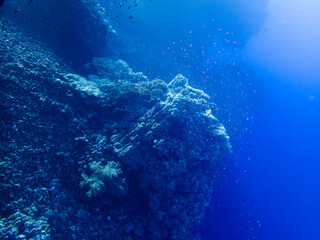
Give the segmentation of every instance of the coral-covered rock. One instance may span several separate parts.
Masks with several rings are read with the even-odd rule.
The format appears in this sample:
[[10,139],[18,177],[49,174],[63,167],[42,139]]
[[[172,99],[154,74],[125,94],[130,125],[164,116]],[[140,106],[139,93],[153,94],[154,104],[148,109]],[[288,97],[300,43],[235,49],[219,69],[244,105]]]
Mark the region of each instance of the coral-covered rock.
[[96,75],[100,78],[106,78],[112,80],[113,82],[120,81],[128,81],[133,83],[136,82],[146,81],[148,80],[146,76],[144,76],[142,72],[137,73],[133,72],[131,68],[129,67],[125,61],[118,59],[120,60],[114,60],[107,58],[100,58],[94,57],[92,61],[86,65],[87,69],[88,72]]
[[105,10],[101,6],[97,0],[67,0],[20,0],[18,1],[4,1],[3,5],[0,9],[0,16],[4,16],[12,21],[21,27],[26,31],[32,34],[36,33],[43,40],[61,56],[67,61],[78,67],[85,63],[94,56],[103,56],[109,52],[108,43],[117,34],[110,25],[105,15]]
[[150,81],[141,73],[134,73],[123,60],[95,59],[88,65],[87,76],[81,76],[71,70],[43,44],[25,36],[7,22],[2,21],[0,36],[0,97],[0,127],[1,131],[0,162],[0,238],[7,236],[11,239],[130,239],[193,239],[192,231],[199,222],[211,197],[214,178],[222,153],[231,148],[224,128],[214,116],[215,106],[204,92],[190,87],[186,78],[178,74],[169,84],[157,79]]
[[178,74],[168,85],[168,92],[164,100],[158,102],[144,114],[130,131],[112,136],[112,142],[119,159],[128,166],[134,177],[135,187],[145,199],[147,205],[138,211],[141,218],[146,220],[145,227],[148,231],[148,239],[190,239],[193,228],[198,224],[203,214],[205,207],[209,204],[215,172],[222,153],[231,149],[224,128],[212,114],[214,105],[203,91],[188,86],[187,79]]

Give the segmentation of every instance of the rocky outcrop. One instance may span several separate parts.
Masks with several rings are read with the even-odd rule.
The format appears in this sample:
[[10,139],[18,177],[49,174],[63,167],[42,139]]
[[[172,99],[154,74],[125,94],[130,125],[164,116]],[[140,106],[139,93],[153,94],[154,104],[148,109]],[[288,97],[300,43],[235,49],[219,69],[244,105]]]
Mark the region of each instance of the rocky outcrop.
[[196,239],[192,230],[198,224],[211,197],[214,177],[222,154],[230,150],[229,140],[224,128],[214,116],[216,107],[205,93],[188,85],[188,80],[179,74],[168,84],[161,79],[150,80],[141,73],[134,73],[124,61],[97,57],[86,68],[86,75],[81,76],[70,69],[50,50],[43,44],[21,33],[7,21],[0,22],[0,76],[1,80],[0,125],[1,130],[0,163],[0,239],[186,239]]
[[72,0],[68,1],[62,0],[24,0],[14,1],[6,0],[0,8],[0,16],[5,17],[19,26],[28,34],[35,36],[44,41],[66,62],[74,67],[81,68],[83,64],[90,60],[94,56],[104,56],[110,52],[108,44],[111,39],[116,36],[116,32],[111,27],[105,15],[105,10],[101,6],[97,0]]

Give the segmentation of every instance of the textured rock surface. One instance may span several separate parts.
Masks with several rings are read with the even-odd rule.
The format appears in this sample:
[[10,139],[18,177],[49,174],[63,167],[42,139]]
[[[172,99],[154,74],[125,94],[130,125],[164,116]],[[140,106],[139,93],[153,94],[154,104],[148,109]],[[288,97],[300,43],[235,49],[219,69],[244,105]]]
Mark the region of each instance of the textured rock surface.
[[199,222],[210,200],[215,173],[222,153],[230,149],[228,138],[223,127],[214,116],[215,106],[204,92],[190,87],[186,78],[178,74],[169,84],[159,79],[149,80],[141,73],[133,73],[126,63],[120,60],[97,58],[87,65],[87,76],[81,76],[73,72],[44,45],[20,33],[5,20],[0,22],[0,76],[1,80],[0,125],[1,130],[0,165],[0,239],[194,239],[192,231]]
[[108,43],[116,34],[109,24],[104,14],[104,10],[97,0],[32,0],[23,0],[15,1],[5,0],[0,10],[0,14],[24,29],[29,34],[37,35],[46,42],[58,53],[60,57],[76,66],[83,64],[94,56],[100,56],[105,55],[108,51]]

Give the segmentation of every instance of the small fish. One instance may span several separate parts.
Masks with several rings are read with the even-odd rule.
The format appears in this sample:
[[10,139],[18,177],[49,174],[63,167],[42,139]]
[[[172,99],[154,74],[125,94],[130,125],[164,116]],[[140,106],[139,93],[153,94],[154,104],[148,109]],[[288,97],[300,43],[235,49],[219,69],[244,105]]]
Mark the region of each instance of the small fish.
[[128,16],[129,19],[133,19],[132,18],[131,14],[130,16]]

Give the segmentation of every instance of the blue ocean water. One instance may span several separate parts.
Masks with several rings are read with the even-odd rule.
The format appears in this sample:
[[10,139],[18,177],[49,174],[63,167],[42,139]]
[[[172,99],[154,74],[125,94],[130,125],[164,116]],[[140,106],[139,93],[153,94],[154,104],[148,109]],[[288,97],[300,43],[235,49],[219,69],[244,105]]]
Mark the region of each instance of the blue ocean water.
[[[319,44],[320,4],[314,0],[299,1],[255,0],[134,0],[122,1],[97,1],[105,8],[111,25],[118,35],[112,44],[112,54],[121,57],[136,71],[141,71],[151,79],[160,78],[168,82],[179,73],[188,78],[190,85],[203,90],[211,97],[218,107],[217,117],[226,128],[230,138],[233,153],[224,156],[215,180],[212,200],[199,227],[195,230],[204,240],[253,239],[263,240],[278,239],[318,239],[320,235],[319,221],[320,211],[320,174],[319,140],[320,132],[320,49]],[[80,40],[75,39],[59,47],[63,56],[63,47],[81,49],[74,57],[79,59],[78,66],[89,60]],[[71,26],[81,30],[81,22]],[[60,30],[54,29],[54,33]]]

